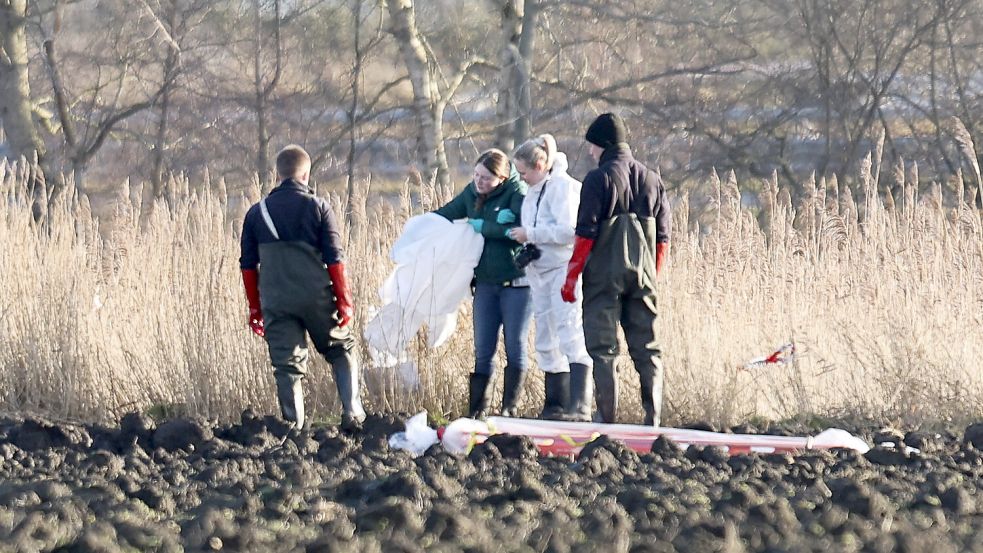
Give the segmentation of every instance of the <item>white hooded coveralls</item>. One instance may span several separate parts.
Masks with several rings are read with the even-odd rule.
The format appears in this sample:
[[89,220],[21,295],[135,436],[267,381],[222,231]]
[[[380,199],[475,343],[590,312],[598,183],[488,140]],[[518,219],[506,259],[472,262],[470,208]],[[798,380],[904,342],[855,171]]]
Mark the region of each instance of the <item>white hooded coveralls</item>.
[[586,349],[583,329],[580,282],[577,287],[577,302],[568,304],[562,300],[560,292],[566,277],[566,268],[573,252],[574,230],[579,204],[581,183],[567,174],[568,162],[565,153],[558,152],[547,180],[530,186],[522,205],[521,220],[527,234],[528,242],[537,245],[543,254],[525,269],[530,284],[536,329],[535,342],[538,365],[546,373],[568,372],[570,363],[578,363],[590,367],[594,364]]

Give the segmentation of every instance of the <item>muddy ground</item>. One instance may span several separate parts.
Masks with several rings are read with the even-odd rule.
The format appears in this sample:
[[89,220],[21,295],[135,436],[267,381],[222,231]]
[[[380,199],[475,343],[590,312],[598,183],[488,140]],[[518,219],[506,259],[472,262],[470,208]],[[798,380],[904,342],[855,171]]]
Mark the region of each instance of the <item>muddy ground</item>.
[[[730,457],[714,448],[692,448],[684,453],[667,441],[657,441],[651,453],[640,455],[602,437],[589,446],[579,460],[539,458],[528,440],[498,436],[459,459],[436,447],[417,459],[387,447],[388,435],[403,428],[396,418],[370,418],[362,435],[348,435],[327,427],[297,437],[275,419],[245,412],[239,424],[218,426],[184,418],[158,424],[146,416],[128,414],[117,428],[60,424],[38,419],[0,420],[0,551],[490,551],[728,551],[837,551],[918,552],[983,551],[983,425],[941,433],[913,432],[875,435],[871,429],[853,428],[869,440],[903,442],[921,453],[879,446],[864,456],[850,451],[809,452],[794,456],[750,454]],[[770,428],[775,434],[797,430]]]

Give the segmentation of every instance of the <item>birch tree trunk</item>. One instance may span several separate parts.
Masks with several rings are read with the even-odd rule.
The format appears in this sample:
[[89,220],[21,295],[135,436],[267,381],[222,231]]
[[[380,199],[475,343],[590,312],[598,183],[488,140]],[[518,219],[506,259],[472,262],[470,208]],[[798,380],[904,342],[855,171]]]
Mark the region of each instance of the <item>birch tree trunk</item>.
[[521,55],[518,48],[522,27],[524,0],[496,0],[501,13],[502,39],[499,60],[500,66],[498,83],[499,87],[496,108],[497,121],[495,141],[497,147],[509,153],[515,145],[516,123],[518,117],[518,96],[517,92],[518,82],[517,76]]
[[496,0],[502,15],[502,44],[500,56],[499,90],[497,108],[496,145],[507,152],[529,137],[531,130],[531,59],[533,55],[536,25],[539,9],[537,0]]
[[28,75],[28,59],[26,25],[27,0],[0,0],[0,123],[5,131],[9,145],[16,156],[24,156],[29,159],[40,158],[44,155],[43,145],[32,118],[31,98]]
[[516,81],[517,91],[517,114],[514,135],[515,142],[520,143],[528,138],[532,130],[531,118],[532,114],[532,93],[531,88],[532,70],[537,22],[540,11],[539,0],[525,0],[521,31],[518,44],[519,60],[517,67]]
[[422,156],[429,176],[436,177],[437,184],[445,189],[451,185],[443,137],[442,118],[443,104],[441,94],[430,68],[430,61],[415,21],[414,6],[412,0],[389,0],[386,2],[392,23],[390,31],[396,39],[408,71],[413,90],[414,106],[420,123]]

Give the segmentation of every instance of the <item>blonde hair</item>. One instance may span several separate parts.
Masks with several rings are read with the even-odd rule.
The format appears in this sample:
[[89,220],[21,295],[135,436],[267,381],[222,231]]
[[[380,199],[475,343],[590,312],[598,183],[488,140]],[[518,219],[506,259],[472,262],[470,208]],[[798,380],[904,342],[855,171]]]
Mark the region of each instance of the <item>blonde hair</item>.
[[539,136],[528,140],[519,146],[514,152],[513,157],[522,161],[529,166],[535,166],[541,162],[546,171],[551,170],[557,153],[557,147],[555,138],[550,134],[543,134]]
[[311,159],[308,153],[300,146],[295,144],[291,144],[283,148],[278,154],[276,160],[276,167],[278,175],[283,178],[295,178],[300,177],[311,168]]

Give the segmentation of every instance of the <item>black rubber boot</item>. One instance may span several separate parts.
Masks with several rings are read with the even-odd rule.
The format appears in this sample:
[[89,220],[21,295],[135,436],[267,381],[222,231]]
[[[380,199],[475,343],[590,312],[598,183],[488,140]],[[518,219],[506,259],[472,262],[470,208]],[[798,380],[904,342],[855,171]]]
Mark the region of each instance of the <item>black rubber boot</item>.
[[618,397],[618,389],[617,362],[607,363],[599,363],[596,359],[593,374],[595,389],[595,400],[597,405],[598,415],[596,422],[611,423],[617,423]]
[[569,381],[569,389],[570,395],[566,418],[571,421],[578,422],[590,422],[592,415],[593,393],[593,372],[590,366],[573,362],[570,366]]
[[288,421],[294,423],[296,429],[304,429],[305,417],[304,398],[302,386],[302,375],[276,370],[275,377],[277,388],[277,396],[283,418]]
[[522,371],[506,365],[504,372],[504,385],[501,415],[505,417],[512,417],[516,416],[518,403],[520,399],[523,385],[526,375],[526,371]]
[[485,417],[487,405],[486,392],[490,376],[486,374],[473,373],[470,375],[469,390],[469,396],[468,417],[474,419],[480,419]]
[[539,416],[540,419],[547,420],[563,420],[570,397],[570,372],[563,373],[545,373],[545,396],[544,407]]
[[661,414],[664,376],[661,360],[653,358],[651,364],[639,373],[641,401],[645,415],[644,424],[651,426],[659,426],[661,421]]
[[348,431],[360,431],[365,418],[365,413],[360,398],[359,366],[354,357],[348,353],[332,360],[332,368],[342,407],[341,429]]

